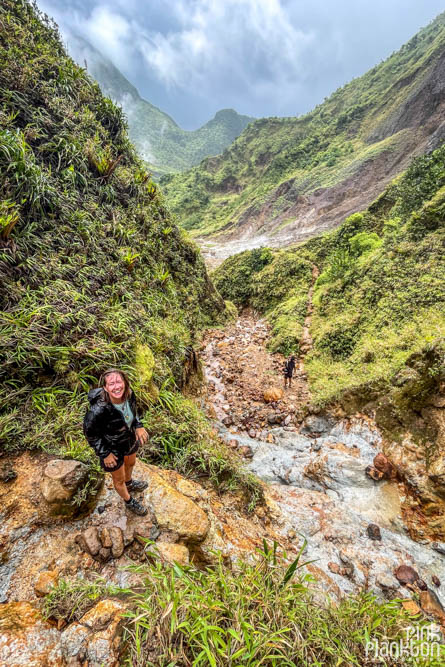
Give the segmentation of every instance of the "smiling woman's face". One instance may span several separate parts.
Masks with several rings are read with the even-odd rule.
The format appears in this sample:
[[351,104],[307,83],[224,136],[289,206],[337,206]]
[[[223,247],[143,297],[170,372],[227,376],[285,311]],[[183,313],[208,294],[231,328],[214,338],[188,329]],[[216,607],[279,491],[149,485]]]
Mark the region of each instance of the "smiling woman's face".
[[111,373],[106,376],[105,383],[105,389],[108,393],[112,402],[121,402],[125,391],[125,384],[122,378],[119,373]]

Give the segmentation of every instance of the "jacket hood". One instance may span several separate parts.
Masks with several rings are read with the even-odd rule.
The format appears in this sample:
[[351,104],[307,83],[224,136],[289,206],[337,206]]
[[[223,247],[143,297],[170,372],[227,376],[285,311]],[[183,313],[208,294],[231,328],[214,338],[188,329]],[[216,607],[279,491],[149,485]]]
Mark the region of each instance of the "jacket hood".
[[91,405],[92,405],[96,403],[100,400],[102,399],[102,395],[103,389],[101,387],[90,390],[88,394],[88,399]]

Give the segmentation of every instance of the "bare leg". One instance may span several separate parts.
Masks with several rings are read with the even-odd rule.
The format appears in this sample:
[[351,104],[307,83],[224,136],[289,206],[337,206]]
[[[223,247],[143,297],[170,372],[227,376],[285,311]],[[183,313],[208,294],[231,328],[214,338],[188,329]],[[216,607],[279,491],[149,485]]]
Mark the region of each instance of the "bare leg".
[[130,495],[127,489],[125,482],[125,466],[123,465],[117,470],[111,473],[115,490],[116,490],[120,497],[127,501],[130,499]]
[[136,460],[136,453],[124,457],[125,480],[128,483],[132,478],[132,473]]

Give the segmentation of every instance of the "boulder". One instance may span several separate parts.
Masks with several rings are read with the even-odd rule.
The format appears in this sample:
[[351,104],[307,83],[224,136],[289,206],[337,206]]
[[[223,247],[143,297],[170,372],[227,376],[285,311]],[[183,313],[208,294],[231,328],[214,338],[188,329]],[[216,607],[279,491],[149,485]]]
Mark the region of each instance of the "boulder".
[[376,470],[382,474],[383,479],[394,479],[396,476],[396,470],[394,466],[390,461],[384,454],[380,452],[375,457],[373,463]]
[[419,596],[420,602],[421,607],[424,612],[432,616],[442,624],[445,624],[445,612],[443,607],[438,597],[434,591],[429,589],[425,591],[421,591]]
[[147,551],[150,552],[158,552],[162,560],[171,563],[175,562],[181,565],[185,565],[189,564],[189,551],[185,545],[168,542],[157,542],[156,544],[149,547]]
[[266,403],[269,403],[282,399],[284,395],[284,393],[283,389],[276,387],[270,387],[266,389],[265,389],[263,393],[263,398]]
[[402,564],[395,570],[394,574],[397,579],[402,585],[413,584],[420,579],[418,573],[410,566]]
[[59,503],[63,503],[71,499],[79,487],[85,483],[88,473],[88,467],[81,462],[73,460],[68,460],[54,459],[47,464],[44,470],[41,486],[42,493],[46,501],[51,504]]
[[118,526],[113,526],[109,528],[109,533],[111,545],[111,552],[113,558],[120,558],[124,551],[125,546],[124,542],[124,538],[122,530]]
[[0,665],[9,665],[13,667],[20,665],[26,665],[26,667],[60,667],[63,663],[59,631],[43,618],[40,613],[28,602],[13,602],[0,605]]
[[373,523],[370,523],[367,527],[367,533],[369,538],[376,541],[381,541],[382,538],[380,529],[378,525]]
[[149,466],[150,473],[147,478],[148,487],[144,493],[145,504],[149,505],[153,510],[159,528],[177,532],[185,541],[198,542],[204,539],[209,529],[209,521],[205,512],[191,499],[179,492],[164,480],[156,471],[155,467]]
[[373,466],[367,466],[365,470],[366,475],[375,481],[379,481],[384,478],[383,477],[383,472],[382,472],[378,470]]
[[[78,490],[84,486],[88,480],[89,472],[88,466],[79,461],[71,460],[54,459],[47,464],[43,473],[43,478],[41,482],[41,492],[47,503],[51,505],[53,513],[66,516],[74,514],[88,505],[90,498],[86,499],[81,508],[75,506],[72,502],[72,500]],[[99,480],[94,490],[97,490],[103,480]]]
[[246,445],[239,447],[239,449],[238,450],[241,455],[246,458],[253,458],[253,452],[250,446]]
[[42,597],[46,595],[50,592],[51,588],[57,585],[58,575],[57,570],[51,570],[49,571],[44,571],[40,572],[34,584],[34,588],[36,595]]
[[99,538],[99,533],[97,527],[92,526],[84,530],[82,534],[77,536],[76,540],[81,548],[89,553],[90,555],[95,556],[97,555],[102,547],[101,542]]
[[122,630],[122,615],[126,608],[121,601],[106,599],[99,602],[81,618],[79,622],[74,623],[61,633],[61,644],[63,659],[67,661],[59,664],[87,664],[91,667],[115,667],[119,662],[120,635]]
[[110,548],[112,546],[112,542],[110,534],[109,526],[105,526],[101,529],[100,534],[100,539],[102,546],[106,548]]

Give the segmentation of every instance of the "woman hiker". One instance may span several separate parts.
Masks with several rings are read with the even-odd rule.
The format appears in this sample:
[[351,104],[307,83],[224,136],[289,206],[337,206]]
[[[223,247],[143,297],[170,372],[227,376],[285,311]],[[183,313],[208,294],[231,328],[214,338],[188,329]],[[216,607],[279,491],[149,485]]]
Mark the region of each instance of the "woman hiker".
[[286,389],[287,386],[291,387],[291,382],[294,370],[295,369],[296,357],[292,355],[285,363],[283,371],[284,373],[284,388]]
[[88,395],[90,406],[84,418],[84,433],[89,443],[99,457],[102,469],[111,473],[115,490],[125,502],[128,509],[136,514],[143,516],[149,511],[137,500],[132,496],[132,492],[141,491],[148,486],[147,482],[133,479],[132,473],[136,460],[136,453],[140,445],[146,443],[148,439],[147,432],[138,418],[136,400],[134,393],[131,389],[126,374],[118,369],[109,369],[101,376],[100,387],[90,391]]

